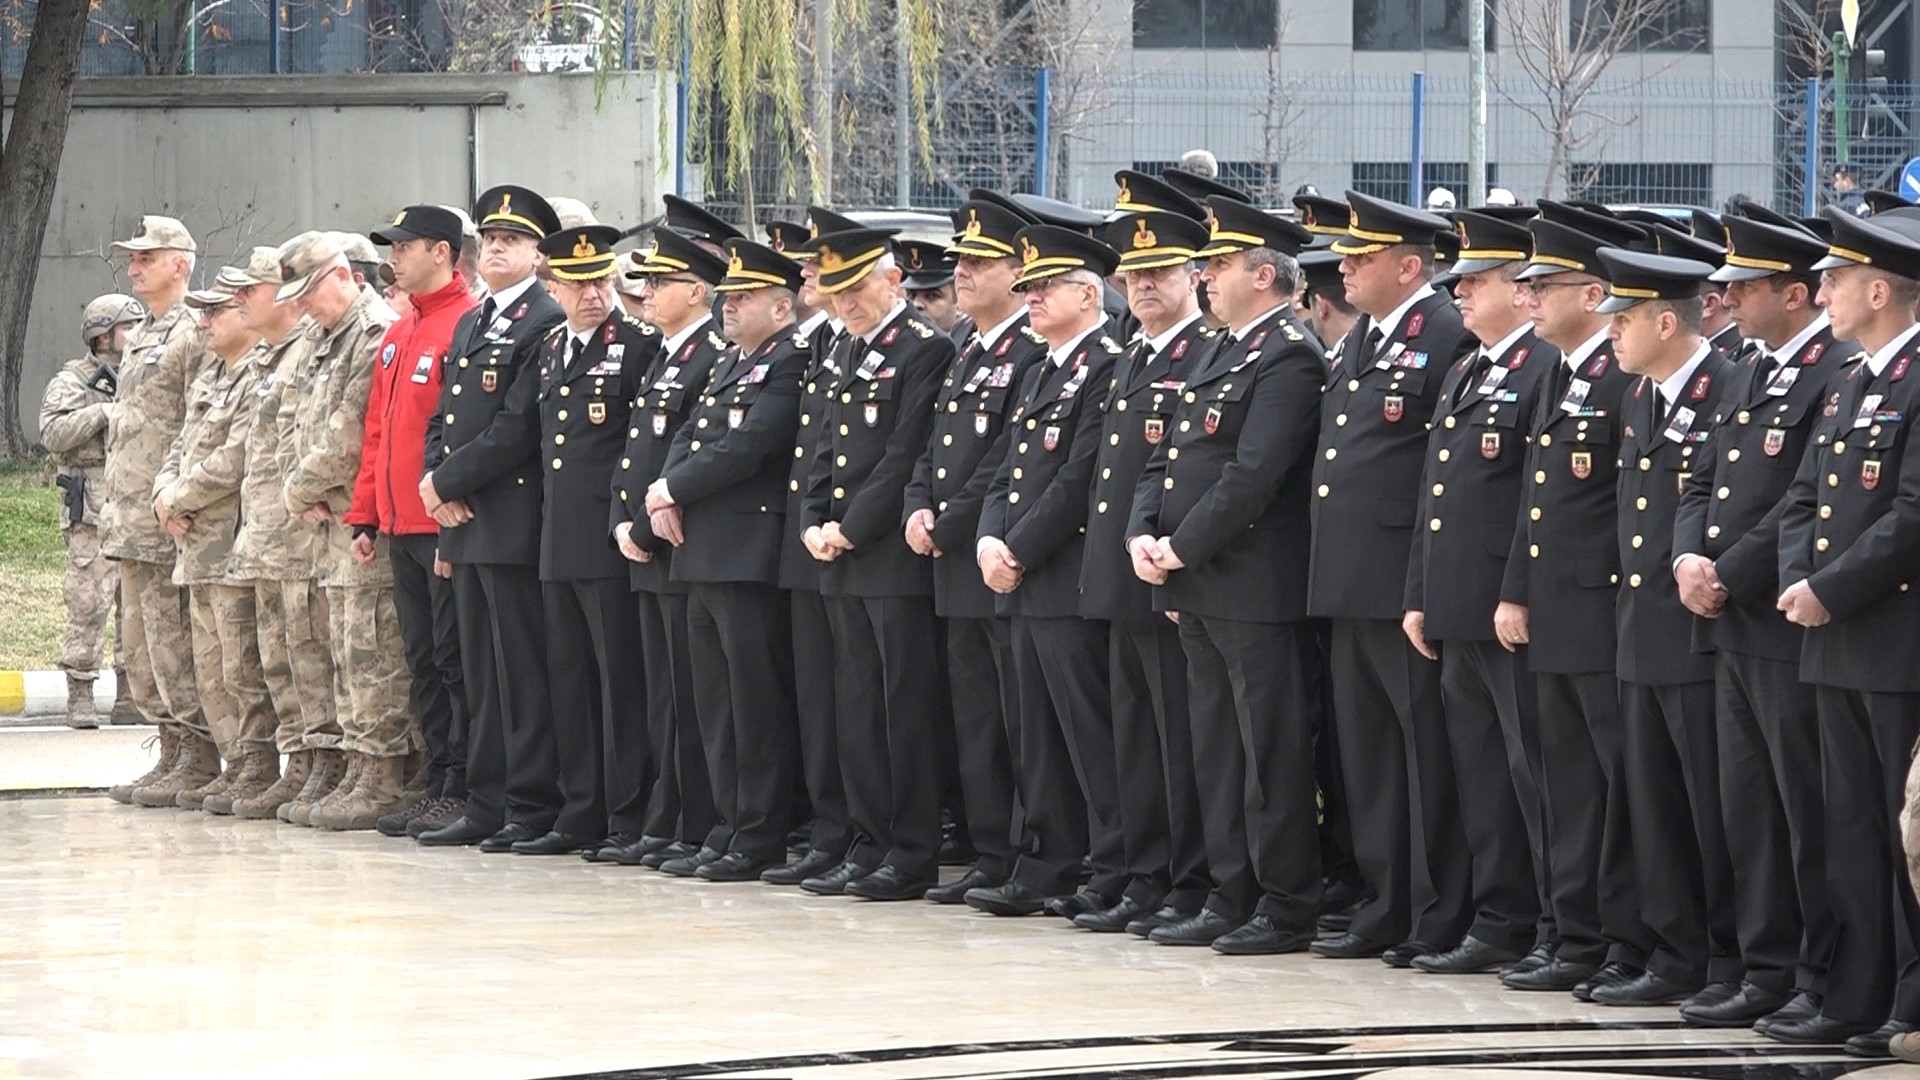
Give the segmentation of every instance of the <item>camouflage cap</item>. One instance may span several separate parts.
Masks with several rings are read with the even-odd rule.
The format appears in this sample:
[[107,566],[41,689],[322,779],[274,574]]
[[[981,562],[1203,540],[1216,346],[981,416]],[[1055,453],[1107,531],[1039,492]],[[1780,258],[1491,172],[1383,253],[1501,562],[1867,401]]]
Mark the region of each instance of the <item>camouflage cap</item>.
[[224,268],[212,286],[206,289],[191,291],[185,294],[184,300],[188,306],[198,309],[206,309],[215,308],[228,303],[234,299],[236,290],[232,283],[234,278],[229,272],[235,268]]
[[576,228],[582,226],[599,224],[597,217],[589,206],[583,200],[562,196],[549,198],[549,204],[559,219],[563,228]]
[[278,249],[280,287],[276,296],[277,302],[287,302],[301,297],[325,271],[336,265],[344,265],[346,261],[340,248],[326,233],[310,231],[292,238]]
[[383,261],[372,243],[365,235],[353,232],[331,231],[326,234],[340,250],[350,263],[378,263]]
[[173,250],[197,252],[197,245],[183,223],[174,218],[156,215],[144,215],[135,228],[131,239],[112,243],[111,250],[118,252],[133,252],[149,250]]
[[123,323],[137,322],[148,317],[148,310],[141,301],[129,294],[109,293],[98,297],[87,304],[83,311],[82,335],[84,343],[90,346],[94,339]]
[[239,266],[223,267],[219,273],[219,278],[223,280],[231,279],[239,287],[267,283],[280,284],[281,276],[278,248],[270,246],[256,246],[249,250],[245,263]]

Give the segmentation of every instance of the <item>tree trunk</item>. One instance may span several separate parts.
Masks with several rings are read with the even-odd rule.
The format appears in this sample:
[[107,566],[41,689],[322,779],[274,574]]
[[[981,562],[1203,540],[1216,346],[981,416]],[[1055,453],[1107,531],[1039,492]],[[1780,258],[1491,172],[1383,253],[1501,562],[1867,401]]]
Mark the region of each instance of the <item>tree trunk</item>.
[[39,4],[10,125],[0,157],[0,235],[8,238],[0,247],[0,448],[11,454],[23,453],[28,445],[19,417],[22,372],[28,320],[45,232],[67,130],[89,7],[88,0],[44,0]]

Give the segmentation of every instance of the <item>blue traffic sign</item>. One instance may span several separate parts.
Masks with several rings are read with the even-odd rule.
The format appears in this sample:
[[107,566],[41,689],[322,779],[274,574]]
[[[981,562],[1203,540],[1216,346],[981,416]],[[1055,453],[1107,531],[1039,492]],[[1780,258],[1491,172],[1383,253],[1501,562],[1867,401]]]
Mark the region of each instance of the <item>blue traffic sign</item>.
[[1920,202],[1920,156],[1908,161],[1902,171],[1897,192],[1908,201]]

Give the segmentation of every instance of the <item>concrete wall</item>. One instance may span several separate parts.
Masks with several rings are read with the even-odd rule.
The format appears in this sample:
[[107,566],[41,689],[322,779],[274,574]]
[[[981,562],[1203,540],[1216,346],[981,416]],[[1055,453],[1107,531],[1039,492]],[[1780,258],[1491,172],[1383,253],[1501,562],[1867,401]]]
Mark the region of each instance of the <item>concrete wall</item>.
[[312,228],[366,231],[392,219],[399,206],[425,201],[470,207],[478,190],[507,181],[586,200],[602,221],[627,226],[660,213],[660,194],[671,189],[671,138],[662,141],[661,87],[650,73],[611,79],[597,95],[592,75],[557,74],[474,76],[436,75],[82,80],[48,226],[29,327],[21,400],[27,430],[36,431],[41,392],[57,365],[79,353],[79,313],[99,293],[126,290],[121,267],[106,254],[113,239],[128,236],[142,213],[162,213],[183,219],[201,247],[194,285],[204,284],[236,253]]

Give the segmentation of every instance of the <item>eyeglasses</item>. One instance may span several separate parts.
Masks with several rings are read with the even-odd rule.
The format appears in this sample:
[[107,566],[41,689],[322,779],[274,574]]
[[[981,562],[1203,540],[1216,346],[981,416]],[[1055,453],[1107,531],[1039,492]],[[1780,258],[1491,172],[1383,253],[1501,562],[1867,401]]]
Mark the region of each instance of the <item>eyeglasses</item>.
[[1024,287],[1024,292],[1030,295],[1035,294],[1044,295],[1063,285],[1072,285],[1084,288],[1093,288],[1092,284],[1082,281],[1070,281],[1063,274],[1031,282]]
[[1557,288],[1585,288],[1589,286],[1600,284],[1596,282],[1576,282],[1529,280],[1521,280],[1514,283],[1521,288],[1536,292],[1542,292]]
[[705,282],[698,278],[667,275],[665,276],[650,276],[643,279],[643,284],[650,284],[656,286],[667,284],[680,284],[687,285],[704,284]]

